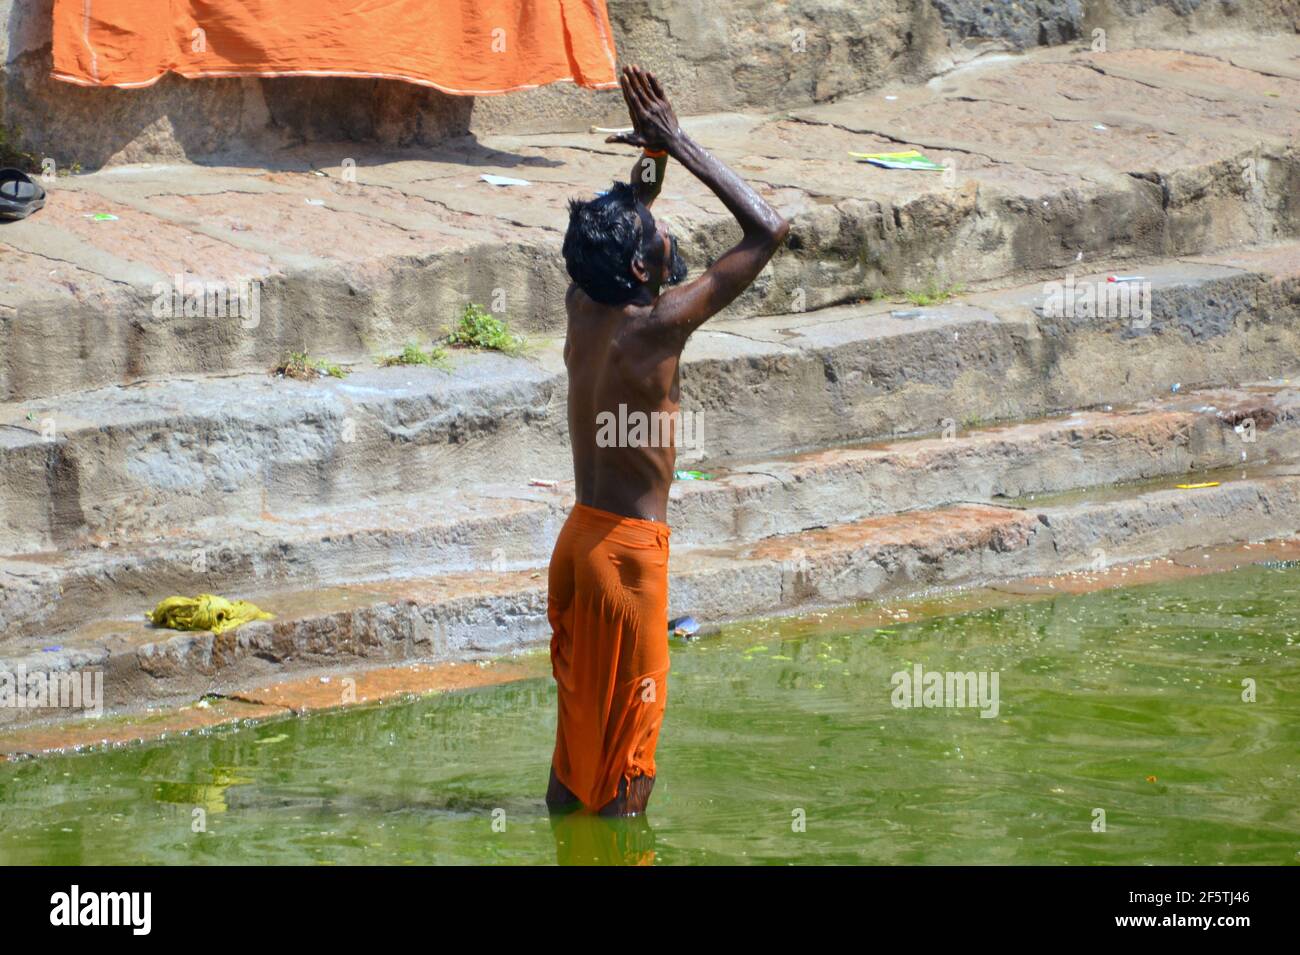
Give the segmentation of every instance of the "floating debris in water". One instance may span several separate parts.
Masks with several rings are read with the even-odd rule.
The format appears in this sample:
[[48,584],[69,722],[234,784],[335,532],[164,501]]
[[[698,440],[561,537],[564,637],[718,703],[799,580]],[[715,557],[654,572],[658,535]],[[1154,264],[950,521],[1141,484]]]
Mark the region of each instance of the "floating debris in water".
[[698,634],[700,627],[697,621],[689,615],[685,615],[669,621],[668,627],[670,635],[688,639]]

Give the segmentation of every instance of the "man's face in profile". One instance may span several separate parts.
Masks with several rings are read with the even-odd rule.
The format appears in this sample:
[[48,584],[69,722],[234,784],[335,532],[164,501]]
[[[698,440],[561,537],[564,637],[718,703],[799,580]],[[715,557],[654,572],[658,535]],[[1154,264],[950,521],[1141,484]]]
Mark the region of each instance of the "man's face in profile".
[[658,276],[658,286],[670,286],[680,284],[686,277],[688,269],[679,251],[677,241],[663,222],[656,221],[647,208],[638,204],[638,210],[643,226],[643,234],[650,237],[643,245],[645,249],[644,255],[647,269],[651,276]]

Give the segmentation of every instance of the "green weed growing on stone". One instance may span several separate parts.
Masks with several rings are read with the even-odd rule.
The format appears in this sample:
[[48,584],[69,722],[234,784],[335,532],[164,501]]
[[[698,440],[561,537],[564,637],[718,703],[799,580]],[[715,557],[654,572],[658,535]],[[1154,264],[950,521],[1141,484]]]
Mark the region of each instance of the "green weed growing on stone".
[[447,364],[448,354],[445,348],[437,346],[432,347],[429,351],[424,351],[417,345],[413,343],[407,343],[400,353],[378,358],[377,362],[381,367],[400,366],[419,366],[442,367]]
[[17,147],[16,143],[21,140],[21,129],[17,127],[9,128],[0,123],[0,167],[7,167],[16,168],[29,173],[39,168],[39,162],[36,156]]
[[940,286],[936,280],[931,279],[922,290],[906,291],[902,294],[912,304],[919,307],[924,307],[943,303],[964,291],[964,286],[957,284],[946,286]]
[[304,351],[291,354],[272,370],[273,374],[299,380],[314,380],[322,375],[342,379],[349,373],[339,364],[322,359],[314,358]]
[[[31,174],[43,171],[41,158],[34,154],[21,149],[16,145],[22,140],[22,131],[20,127],[10,127],[0,124],[0,167],[16,168]],[[78,175],[83,171],[80,161],[75,161],[68,164],[56,164],[55,169],[59,177],[66,177],[70,175]]]
[[454,346],[495,350],[508,354],[517,354],[524,348],[525,340],[522,336],[511,333],[503,322],[477,304],[469,303],[465,308],[458,323],[450,332],[447,341]]

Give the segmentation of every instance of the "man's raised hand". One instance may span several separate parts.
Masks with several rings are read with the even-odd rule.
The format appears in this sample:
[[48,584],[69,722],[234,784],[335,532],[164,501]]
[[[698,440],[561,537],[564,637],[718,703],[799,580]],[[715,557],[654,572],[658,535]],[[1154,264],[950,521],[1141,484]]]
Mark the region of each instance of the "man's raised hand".
[[615,134],[606,138],[607,143],[620,143],[657,151],[665,150],[680,131],[676,116],[656,77],[651,73],[636,66],[624,67],[620,80],[621,87],[633,125],[633,132]]

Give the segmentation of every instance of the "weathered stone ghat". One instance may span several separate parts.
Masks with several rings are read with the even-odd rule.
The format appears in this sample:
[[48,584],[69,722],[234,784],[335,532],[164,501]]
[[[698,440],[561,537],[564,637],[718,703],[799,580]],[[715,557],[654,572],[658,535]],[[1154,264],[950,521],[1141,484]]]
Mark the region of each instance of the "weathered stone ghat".
[[[171,380],[0,407],[0,541],[0,549],[16,554],[73,546],[99,538],[141,537],[212,518],[267,514],[290,518],[325,507],[353,506],[360,500],[399,501],[415,492],[467,493],[484,484],[526,486],[532,477],[563,478],[569,470],[560,341],[549,339],[523,359],[467,354],[453,371],[407,368],[359,370],[344,381],[294,382],[265,375]],[[684,406],[703,420],[703,446],[684,449],[682,460],[721,463],[904,434],[938,433],[949,427],[1032,418],[1071,408],[1139,402],[1181,388],[1225,385],[1290,373],[1300,348],[1293,246],[1258,255],[1250,268],[1203,264],[1153,266],[1151,320],[1041,318],[1042,285],[918,309],[913,318],[895,318],[887,305],[867,305],[706,326],[689,344],[683,373]]]
[[[1011,5],[947,0],[790,3],[766,18],[747,0],[704,11],[661,1],[613,7],[625,54],[664,64],[687,130],[748,179],[794,224],[787,246],[744,297],[693,336],[683,362],[683,407],[700,426],[678,462],[714,475],[672,488],[671,610],[714,622],[1112,567],[1182,551],[1258,541],[1293,550],[1300,519],[1300,151],[1300,75],[1292,1],[1092,0]],[[68,96],[35,135],[81,144],[90,173],[57,179],[41,213],[0,230],[0,671],[101,679],[109,713],[223,694],[222,712],[242,713],[239,694],[283,680],[475,661],[545,644],[546,560],[573,498],[562,349],[564,203],[627,175],[630,155],[586,130],[589,122],[622,122],[618,100],[552,90],[473,106],[345,83],[164,82],[141,96],[87,89]],[[696,270],[712,262],[736,237],[715,197],[674,169],[656,206]],[[530,338],[519,356],[454,349],[447,367],[387,366],[383,360],[409,343],[428,349],[473,301]],[[276,616],[222,635],[153,629],[142,617],[163,596],[202,591],[252,599]],[[31,117],[50,92],[32,19],[13,15],[0,41],[0,117]],[[291,381],[268,373],[292,351],[350,366],[347,377]],[[848,155],[911,148],[942,162],[944,173],[883,170]],[[68,716],[65,710],[1,707],[7,728]],[[526,179],[527,185],[491,186],[480,173]],[[115,122],[85,125],[108,102]],[[324,143],[330,129],[366,142]],[[805,29],[802,55],[783,31]]]
[[[628,155],[589,133],[551,133],[452,141],[414,156],[352,145],[303,147],[260,165],[121,167],[56,180],[42,214],[6,227],[0,239],[0,399],[21,400],[158,377],[265,370],[290,352],[307,349],[335,360],[360,361],[441,336],[467,302],[486,304],[524,333],[558,333],[567,279],[559,253],[567,198],[592,192],[625,175]],[[803,311],[856,300],[985,283],[1015,284],[1098,268],[1295,239],[1300,186],[1296,102],[1300,87],[1285,37],[1223,47],[1206,38],[1203,52],[1124,48],[1106,53],[1056,47],[956,70],[931,83],[810,105],[782,102],[782,111],[693,116],[685,121],[690,132],[748,177],[794,223],[787,249],[727,314],[736,319]],[[703,186],[672,173],[656,211],[669,219],[693,268],[705,266],[736,239],[730,218]],[[256,315],[158,310],[158,301],[177,284],[258,288]],[[950,167],[944,174],[888,171],[855,162],[848,153],[918,148]],[[529,186],[501,188],[480,181],[484,172],[527,178]],[[343,177],[342,157],[355,162],[355,183]]]
[[[1239,466],[1253,472],[1300,455],[1300,396],[1280,387],[1246,392],[1192,392],[1122,412],[1082,412],[1034,423],[969,431],[955,425],[940,437],[810,453],[790,459],[770,459],[719,470],[716,480],[675,484],[669,516],[675,547],[734,545],[881,515],[936,508],[963,502],[1021,501],[1074,489],[1164,479]],[[451,502],[442,493],[416,492],[393,500],[307,513],[299,517],[224,518],[146,540],[116,539],[58,553],[17,556],[0,562],[0,626],[10,647],[20,638],[76,627],[88,606],[122,617],[136,616],[158,594],[212,590],[243,593],[474,571],[485,568],[495,573],[544,565],[572,498],[571,481],[552,489],[483,485]]]
[[[1173,489],[1118,499],[1025,509],[974,504],[878,517],[733,548],[696,548],[674,556],[670,585],[673,612],[692,612],[711,621],[771,614],[915,592],[930,587],[970,585],[1000,579],[1100,568],[1109,563],[1155,556],[1191,547],[1291,536],[1300,525],[1300,476],[1241,481],[1193,491]],[[474,658],[539,645],[546,639],[544,574],[522,571],[493,574],[459,574],[277,595],[280,620],[248,624],[229,634],[175,634],[161,638],[141,622],[124,621],[88,627],[55,651],[5,658],[7,670],[103,671],[106,707],[117,709],[214,693],[227,694],[287,674],[337,666],[354,669],[401,661],[433,661]],[[0,711],[0,719],[28,721],[59,714],[28,709]]]
[[[149,377],[269,368],[287,353],[308,348],[349,362],[440,336],[466,302],[505,302],[504,312],[519,330],[536,335],[556,332],[567,282],[556,233],[542,232],[490,244],[482,241],[443,252],[427,250],[391,259],[382,268],[318,261],[314,265],[254,271],[181,261],[168,273],[155,266],[122,266],[98,278],[84,250],[71,254],[89,270],[73,281],[75,299],[62,284],[40,298],[13,301],[8,317],[0,304],[0,335],[4,340],[0,394],[17,400]],[[1300,193],[1300,159],[1292,148],[1267,164],[1256,192],[1239,182],[1240,164],[1254,154],[1244,152],[1204,170],[1202,178],[1225,181],[1224,195],[1217,186],[1194,181],[1187,186],[1129,178],[1107,187],[1073,188],[1029,201],[993,186],[916,197],[897,207],[888,200],[840,199],[821,205],[791,194],[777,204],[794,222],[790,248],[728,313],[735,316],[772,315],[939,285],[1023,279],[1070,269],[1081,254],[1088,262],[1205,253],[1235,242],[1293,237],[1291,198]],[[157,314],[157,305],[176,285],[194,287],[206,283],[257,287],[256,314]],[[682,216],[683,249],[697,268],[718,255],[736,238],[728,221]],[[70,236],[54,234],[44,243],[34,222],[35,241],[16,235],[4,258],[14,271],[40,268],[47,256],[64,255]],[[1094,232],[1097,222],[1111,223],[1107,232]]]

